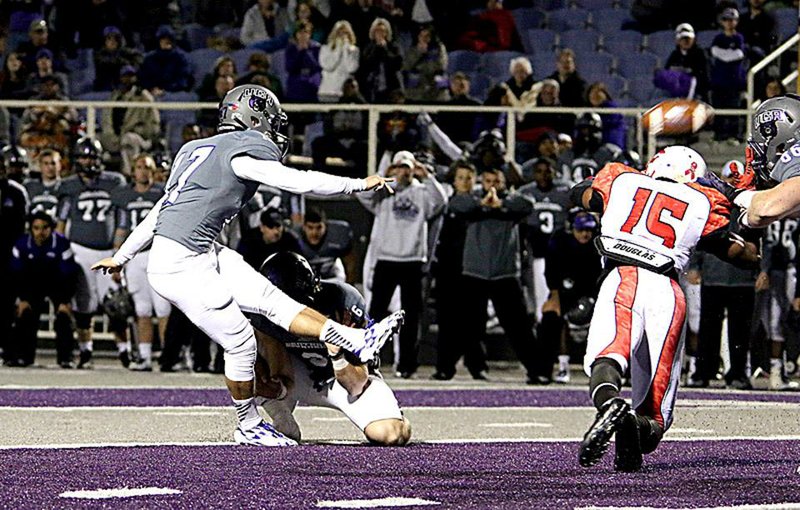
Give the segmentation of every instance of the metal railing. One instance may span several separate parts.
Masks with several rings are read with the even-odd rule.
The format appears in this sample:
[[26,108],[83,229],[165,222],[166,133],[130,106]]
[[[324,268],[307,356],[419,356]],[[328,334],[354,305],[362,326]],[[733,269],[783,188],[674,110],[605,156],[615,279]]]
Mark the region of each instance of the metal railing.
[[[800,33],[793,35],[772,52],[759,62],[754,65],[748,70],[747,77],[747,87],[746,91],[747,105],[749,111],[747,119],[748,134],[752,119],[752,113],[761,101],[755,101],[755,75],[764,69],[786,52],[796,46],[800,40]],[[797,77],[798,73],[796,69],[795,71],[783,79],[782,82],[785,86]]]

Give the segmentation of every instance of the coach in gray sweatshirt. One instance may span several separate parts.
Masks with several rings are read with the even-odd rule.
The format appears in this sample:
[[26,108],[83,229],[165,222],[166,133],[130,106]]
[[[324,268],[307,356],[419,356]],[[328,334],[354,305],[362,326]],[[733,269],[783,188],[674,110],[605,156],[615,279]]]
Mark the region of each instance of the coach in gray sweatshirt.
[[419,326],[423,300],[422,288],[423,268],[429,255],[428,230],[430,221],[441,213],[446,202],[446,194],[443,188],[423,165],[416,161],[410,152],[402,151],[396,153],[386,175],[396,179],[393,195],[384,190],[373,193],[357,194],[358,199],[375,217],[370,239],[370,245],[377,262],[373,273],[372,286],[372,296],[369,313],[372,317],[381,317],[385,315],[395,289],[399,286],[401,290],[401,305],[405,312],[405,322],[400,334],[400,350],[396,368],[401,377],[409,378],[416,372],[418,365]]
[[528,372],[528,384],[536,383],[534,357],[534,338],[532,328],[527,316],[520,277],[520,252],[518,223],[532,212],[533,204],[531,200],[518,193],[507,194],[503,189],[503,176],[499,170],[485,170],[481,173],[482,193],[455,195],[449,202],[449,210],[468,221],[463,261],[464,289],[455,289],[463,301],[464,331],[481,339],[485,336],[488,299],[492,300],[497,316],[519,359]]

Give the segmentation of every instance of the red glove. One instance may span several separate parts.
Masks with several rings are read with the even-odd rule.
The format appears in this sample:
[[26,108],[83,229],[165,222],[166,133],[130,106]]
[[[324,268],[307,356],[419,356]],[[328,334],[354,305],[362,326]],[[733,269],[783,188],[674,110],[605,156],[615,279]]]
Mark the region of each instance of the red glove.
[[746,150],[745,167],[740,169],[740,165],[736,165],[732,164],[729,168],[732,174],[734,186],[737,188],[747,190],[754,190],[756,186],[756,175],[752,165],[753,159],[753,153],[751,148],[747,146]]

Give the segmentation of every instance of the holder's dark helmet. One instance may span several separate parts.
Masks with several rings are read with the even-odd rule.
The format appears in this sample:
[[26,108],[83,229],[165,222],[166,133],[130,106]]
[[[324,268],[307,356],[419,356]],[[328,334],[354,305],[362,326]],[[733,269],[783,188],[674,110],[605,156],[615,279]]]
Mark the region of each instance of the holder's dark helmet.
[[98,175],[102,170],[102,160],[103,148],[99,141],[86,136],[81,138],[76,142],[72,152],[72,163],[76,172],[90,176]]
[[320,290],[320,280],[307,260],[302,256],[293,252],[278,252],[268,257],[263,263],[259,272],[283,292],[296,301],[309,306],[314,303],[314,299]]
[[766,99],[756,110],[753,116],[751,134],[748,139],[747,162],[763,182],[769,182],[772,169],[783,153],[800,140],[800,96],[793,94]]
[[287,124],[287,115],[283,110],[276,96],[268,89],[259,85],[248,84],[235,87],[228,92],[219,104],[219,115],[218,132],[222,133],[226,132],[252,129],[262,133],[276,144],[284,156],[288,150],[289,139],[284,132]]

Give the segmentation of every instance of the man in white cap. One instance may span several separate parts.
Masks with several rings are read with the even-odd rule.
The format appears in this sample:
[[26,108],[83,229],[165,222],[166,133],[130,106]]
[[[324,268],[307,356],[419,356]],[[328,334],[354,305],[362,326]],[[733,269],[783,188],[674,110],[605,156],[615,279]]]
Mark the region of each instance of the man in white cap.
[[370,250],[376,261],[372,279],[372,294],[369,312],[370,316],[383,316],[397,287],[401,288],[401,304],[406,313],[405,326],[400,334],[399,353],[395,360],[397,375],[408,379],[416,372],[418,364],[419,320],[423,304],[422,293],[423,268],[430,252],[428,244],[428,231],[430,221],[441,213],[446,203],[446,193],[427,168],[415,159],[412,153],[400,150],[394,156],[385,174],[395,178],[395,194],[382,191],[366,193],[358,198],[362,205],[375,215],[370,241]]
[[665,67],[667,70],[683,72],[693,77],[696,81],[694,93],[695,98],[703,99],[707,97],[708,87],[708,64],[704,51],[696,45],[696,40],[695,31],[691,24],[687,23],[681,23],[676,27],[675,34],[676,46],[668,58]]

